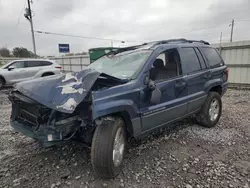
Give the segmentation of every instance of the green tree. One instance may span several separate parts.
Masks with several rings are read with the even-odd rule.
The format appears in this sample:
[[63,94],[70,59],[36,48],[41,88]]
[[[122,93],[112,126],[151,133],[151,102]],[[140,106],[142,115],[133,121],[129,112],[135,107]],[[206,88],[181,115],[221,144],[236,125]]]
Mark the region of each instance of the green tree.
[[10,57],[10,50],[6,48],[2,47],[4,48],[0,48],[0,56],[5,57]]
[[30,56],[31,58],[40,57],[36,55],[33,53],[33,52],[29,51]]
[[33,52],[29,51],[25,48],[21,47],[15,47],[12,52],[15,57],[28,57],[28,58],[32,57],[36,57],[36,56]]

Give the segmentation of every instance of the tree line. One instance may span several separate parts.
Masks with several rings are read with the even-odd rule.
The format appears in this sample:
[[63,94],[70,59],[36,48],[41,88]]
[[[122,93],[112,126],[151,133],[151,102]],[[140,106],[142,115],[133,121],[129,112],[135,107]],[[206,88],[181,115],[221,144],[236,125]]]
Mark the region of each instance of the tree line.
[[36,57],[36,55],[34,53],[23,47],[17,47],[13,48],[13,50],[11,51],[7,48],[4,47],[0,48],[0,57],[17,57],[32,58]]

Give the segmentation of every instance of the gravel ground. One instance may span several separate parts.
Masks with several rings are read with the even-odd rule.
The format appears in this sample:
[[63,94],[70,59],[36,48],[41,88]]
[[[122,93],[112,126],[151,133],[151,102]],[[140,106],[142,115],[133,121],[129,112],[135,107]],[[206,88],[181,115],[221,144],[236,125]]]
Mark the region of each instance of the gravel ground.
[[204,128],[194,124],[188,119],[168,127],[143,138],[130,141],[127,155],[122,173],[116,179],[106,180],[101,179],[93,173],[90,161],[90,151],[79,144],[74,142],[65,143],[53,148],[42,148],[37,142],[18,133],[14,133],[9,124],[9,118],[11,110],[11,106],[5,94],[8,90],[0,91],[0,187],[47,187],[51,188],[62,187],[170,187],[198,188],[207,187],[241,187],[248,188],[250,184],[250,147],[249,143],[250,137],[250,91],[236,90],[229,90],[223,98],[223,111],[221,119],[216,127],[211,129]]

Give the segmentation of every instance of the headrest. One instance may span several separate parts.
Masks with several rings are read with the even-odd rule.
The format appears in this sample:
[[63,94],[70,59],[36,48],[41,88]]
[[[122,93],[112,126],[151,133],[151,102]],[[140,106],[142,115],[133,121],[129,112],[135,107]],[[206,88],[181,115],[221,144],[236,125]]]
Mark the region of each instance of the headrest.
[[157,68],[164,68],[164,63],[162,59],[156,59],[154,63],[153,64],[154,67]]

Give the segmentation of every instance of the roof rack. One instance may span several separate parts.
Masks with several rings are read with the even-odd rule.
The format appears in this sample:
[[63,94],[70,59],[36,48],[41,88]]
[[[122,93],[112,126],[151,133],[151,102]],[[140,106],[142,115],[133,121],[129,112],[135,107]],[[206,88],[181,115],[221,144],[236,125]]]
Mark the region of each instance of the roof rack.
[[106,55],[112,55],[110,54],[115,55],[116,55],[116,54],[124,52],[130,50],[134,50],[143,46],[147,44],[141,44],[143,45],[138,45],[125,47],[116,49],[117,50],[111,50],[110,52],[103,54]]
[[210,43],[206,41],[202,40],[188,40],[189,43],[196,43],[194,42],[202,43],[208,45],[210,45]]
[[197,42],[198,43],[202,43],[207,45],[211,45],[206,41],[202,40],[188,40],[184,38],[179,38],[181,39],[174,39],[159,41],[155,42],[155,45],[163,44],[174,43],[193,43]]

